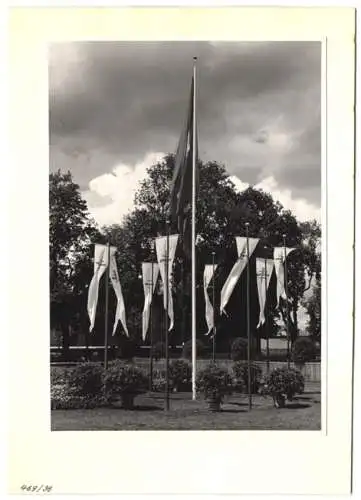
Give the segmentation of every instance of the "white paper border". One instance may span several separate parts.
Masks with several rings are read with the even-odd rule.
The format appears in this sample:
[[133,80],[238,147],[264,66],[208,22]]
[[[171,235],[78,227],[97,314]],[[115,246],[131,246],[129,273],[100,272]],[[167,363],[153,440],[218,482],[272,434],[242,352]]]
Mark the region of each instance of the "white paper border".
[[[10,293],[15,299],[11,305],[12,329],[10,341],[10,358],[17,361],[10,366],[11,387],[10,428],[10,491],[16,494],[23,482],[54,484],[54,493],[293,493],[348,493],[350,485],[350,449],[352,312],[353,164],[353,9],[226,8],[213,10],[189,9],[94,9],[65,9],[20,9],[12,14],[10,47],[11,51],[10,85],[12,90],[10,123],[11,153],[11,236],[12,246],[11,263],[30,262],[30,266],[13,265]],[[319,432],[297,431],[143,432],[51,432],[48,395],[49,365],[48,254],[48,142],[47,89],[46,46],[49,40],[100,39],[162,39],[277,40],[328,39],[328,221],[328,360],[328,417],[327,436]],[[21,314],[17,308],[23,303]]]

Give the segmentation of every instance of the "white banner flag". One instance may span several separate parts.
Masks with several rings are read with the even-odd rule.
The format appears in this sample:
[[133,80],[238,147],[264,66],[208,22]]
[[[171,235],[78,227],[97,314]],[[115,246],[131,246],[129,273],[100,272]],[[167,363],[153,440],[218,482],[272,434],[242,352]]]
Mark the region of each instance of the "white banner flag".
[[159,267],[157,263],[143,262],[142,264],[142,268],[143,286],[145,299],[144,304],[142,319],[142,333],[143,341],[145,341],[148,328],[150,313],[150,309],[159,273]]
[[[99,284],[100,280],[104,273],[108,265],[108,247],[105,245],[95,244],[94,257],[94,272],[93,277],[89,286],[88,293],[88,299],[87,308],[90,321],[90,325],[89,329],[90,333],[93,330],[95,321],[98,298]],[[109,252],[111,256],[115,254],[116,250],[116,247],[110,247]]]
[[112,255],[110,259],[110,277],[117,299],[117,304],[113,329],[112,335],[114,335],[117,327],[118,321],[120,320],[127,336],[129,337],[128,328],[127,330],[126,320],[125,307],[119,278],[115,256],[116,255]]
[[[237,247],[238,259],[234,265],[221,291],[221,297],[220,310],[221,314],[225,312],[225,308],[234,289],[236,284],[244,269],[247,263],[247,237],[236,237],[236,243]],[[249,254],[250,259],[254,251],[259,240],[258,238],[248,238]]]
[[286,299],[285,286],[284,266],[285,256],[287,257],[291,251],[295,250],[294,248],[274,247],[274,260],[275,270],[277,278],[277,289],[276,293],[277,297],[277,304],[279,307],[279,298]]
[[265,323],[265,319],[264,310],[265,308],[267,291],[270,281],[273,270],[274,262],[272,259],[266,259],[256,258],[256,267],[257,283],[259,302],[260,309],[258,328]]
[[[171,282],[173,262],[175,254],[178,238],[178,234],[174,235],[170,235],[168,238],[169,243],[168,252],[168,284],[166,284],[166,260],[167,240],[167,236],[158,237],[155,241],[156,247],[156,251],[159,268],[160,273],[164,287],[163,288],[164,308],[167,309],[167,303],[166,295],[168,295],[168,315],[170,319],[170,324],[169,331],[173,328],[174,324],[174,320],[173,303],[172,295]],[[168,294],[165,293],[166,286],[168,286]]]
[[206,320],[208,328],[208,331],[206,335],[208,335],[214,327],[213,320],[213,312],[214,304],[212,305],[210,301],[207,289],[209,285],[215,271],[218,265],[209,264],[211,265],[205,265],[204,273],[203,278],[204,289],[205,305],[205,312]]

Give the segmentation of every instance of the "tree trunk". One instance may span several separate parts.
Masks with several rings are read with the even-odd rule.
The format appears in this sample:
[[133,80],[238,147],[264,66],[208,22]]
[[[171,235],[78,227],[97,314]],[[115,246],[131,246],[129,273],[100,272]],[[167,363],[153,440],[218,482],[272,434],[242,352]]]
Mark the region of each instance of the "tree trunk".
[[292,308],[293,320],[292,318],[291,325],[292,325],[290,329],[291,339],[292,344],[295,341],[298,336],[299,332],[298,331],[298,301],[296,300],[297,301],[293,301]]
[[69,324],[62,323],[61,325],[62,339],[62,343],[63,351],[62,355],[64,361],[68,361],[70,358],[69,353],[70,355],[70,348],[69,350],[70,344]]

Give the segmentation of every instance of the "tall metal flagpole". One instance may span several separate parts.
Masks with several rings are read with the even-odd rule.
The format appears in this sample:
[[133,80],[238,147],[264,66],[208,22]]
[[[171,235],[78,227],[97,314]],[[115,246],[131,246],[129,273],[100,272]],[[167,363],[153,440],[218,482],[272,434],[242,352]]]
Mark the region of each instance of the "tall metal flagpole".
[[215,349],[216,335],[215,314],[215,281],[214,277],[215,269],[215,252],[212,252],[212,292],[213,312],[213,346],[212,357],[213,363],[215,360]]
[[107,262],[108,262],[106,270],[105,281],[105,327],[104,350],[104,366],[107,371],[108,367],[108,313],[109,291],[109,282],[110,254],[110,245],[108,240],[107,245]]
[[286,322],[287,344],[287,365],[289,369],[290,367],[290,345],[289,324],[289,313],[288,292],[288,282],[287,269],[287,265],[286,256],[287,258],[286,249],[286,236],[287,235],[283,234],[284,257],[284,281],[286,300]]
[[265,318],[264,328],[266,336],[267,350],[267,372],[268,374],[270,369],[269,348],[269,332],[267,322],[266,310],[267,300],[267,258],[264,259],[265,274],[264,272],[265,282],[265,293],[264,314],[264,320]]
[[252,408],[251,380],[251,344],[250,321],[250,277],[249,254],[249,224],[248,222],[245,224],[246,228],[246,235],[247,241],[246,245],[247,253],[247,352],[248,374],[248,388],[249,406],[249,410],[253,409]]
[[168,321],[169,299],[169,246],[169,223],[167,219],[166,226],[166,254],[165,258],[166,262],[165,265],[165,291],[164,289],[166,303],[165,326],[165,351],[166,373],[166,389],[165,406],[165,410],[168,411],[169,409],[169,354],[168,331]]
[[153,371],[153,313],[152,315],[153,309],[153,271],[154,267],[153,258],[153,247],[151,250],[151,260],[152,258],[151,265],[151,292],[150,315],[150,344],[149,367],[149,391],[152,391]]
[[192,135],[193,137],[192,160],[192,399],[196,400],[196,260],[195,245],[196,237],[195,233],[196,211],[196,67],[197,57],[192,58],[194,62],[193,69],[193,131]]

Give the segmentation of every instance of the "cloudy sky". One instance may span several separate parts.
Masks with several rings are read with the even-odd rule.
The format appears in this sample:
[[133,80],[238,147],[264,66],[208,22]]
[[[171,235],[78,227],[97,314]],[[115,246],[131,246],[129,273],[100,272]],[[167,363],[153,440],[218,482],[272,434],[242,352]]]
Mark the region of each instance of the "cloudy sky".
[[240,190],[250,184],[268,191],[287,208],[291,209],[299,219],[320,218],[321,168],[320,101],[321,48],[317,42],[230,43],[184,42],[84,42],[51,45],[49,56],[50,156],[50,170],[71,170],[88,204],[91,213],[100,224],[119,223],[123,215],[132,208],[134,193],[148,166],[166,153],[175,151],[186,113],[192,69],[192,56],[198,56],[198,111],[199,153],[202,160],[214,160],[222,162]]

